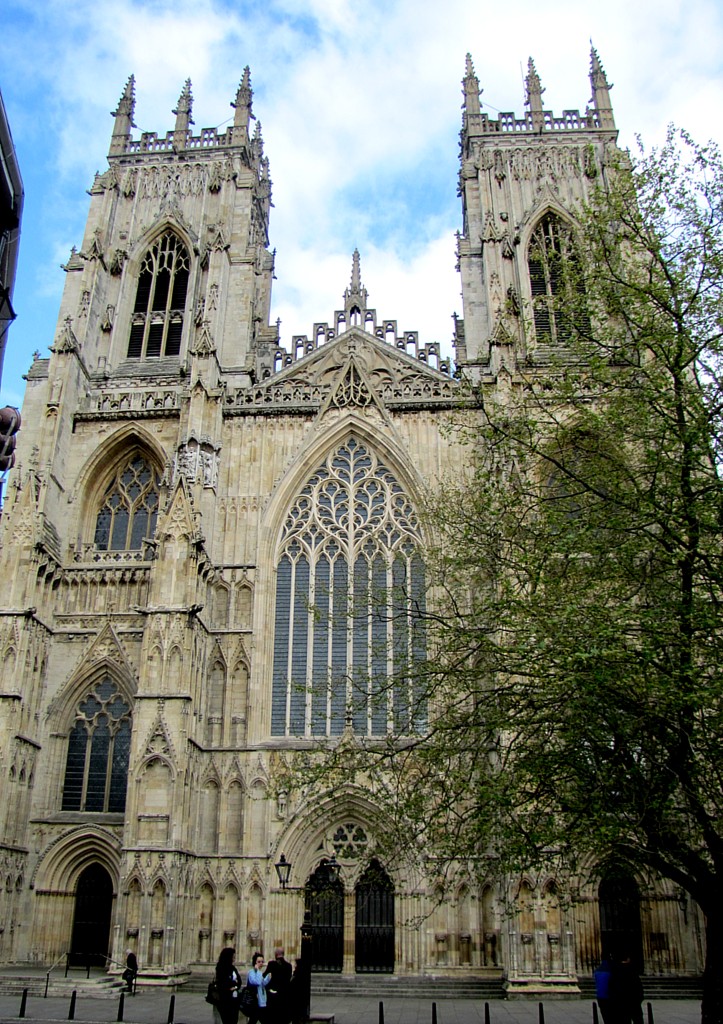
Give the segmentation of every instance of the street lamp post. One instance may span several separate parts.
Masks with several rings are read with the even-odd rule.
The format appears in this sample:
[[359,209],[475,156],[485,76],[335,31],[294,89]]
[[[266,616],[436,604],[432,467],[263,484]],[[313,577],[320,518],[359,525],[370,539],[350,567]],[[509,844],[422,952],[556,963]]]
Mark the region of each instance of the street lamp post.
[[284,854],[282,853],[278,862],[274,864],[282,890],[285,890],[289,880],[291,869],[291,863],[287,861]]

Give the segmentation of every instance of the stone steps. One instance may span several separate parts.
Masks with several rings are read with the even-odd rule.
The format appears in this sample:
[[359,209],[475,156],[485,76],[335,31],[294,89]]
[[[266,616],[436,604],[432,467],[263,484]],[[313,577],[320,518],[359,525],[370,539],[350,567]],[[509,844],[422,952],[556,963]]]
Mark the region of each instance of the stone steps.
[[[67,996],[69,1000],[75,990],[78,997],[117,999],[124,985],[118,977],[105,974],[87,977],[83,971],[74,975],[70,972],[68,977],[51,975],[48,987],[48,996],[61,998]],[[29,997],[41,997],[45,996],[46,978],[44,974],[35,973],[28,975],[18,974],[14,976],[0,975],[0,995],[22,995],[23,990],[27,989]]]
[[375,974],[363,974],[350,976],[314,974],[312,978],[312,995],[327,996],[377,998],[418,998],[432,1001],[451,998],[486,1000],[504,998],[503,980],[501,971],[496,977],[478,977],[462,976],[458,978],[426,976],[417,977]]
[[[642,978],[645,1001],[651,1001],[671,999],[693,999],[700,1000],[702,996],[702,976],[661,976],[647,975]],[[582,977],[577,980],[584,999],[594,999],[595,988],[593,979],[589,977]]]

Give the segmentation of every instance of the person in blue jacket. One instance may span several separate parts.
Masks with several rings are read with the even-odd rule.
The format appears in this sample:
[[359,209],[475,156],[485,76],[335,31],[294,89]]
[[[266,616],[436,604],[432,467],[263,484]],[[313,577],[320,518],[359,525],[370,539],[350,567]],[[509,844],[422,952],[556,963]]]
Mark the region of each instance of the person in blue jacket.
[[609,992],[612,969],[612,965],[609,957],[603,957],[602,961],[594,973],[596,999],[604,1024],[614,1024],[614,1020],[610,1004]]
[[257,996],[257,1004],[256,1012],[248,1016],[249,1024],[265,1023],[266,1019],[267,998],[266,987],[271,983],[272,975],[263,975],[264,959],[260,952],[256,952],[252,958],[252,965],[247,975],[246,982],[248,987],[256,988]]

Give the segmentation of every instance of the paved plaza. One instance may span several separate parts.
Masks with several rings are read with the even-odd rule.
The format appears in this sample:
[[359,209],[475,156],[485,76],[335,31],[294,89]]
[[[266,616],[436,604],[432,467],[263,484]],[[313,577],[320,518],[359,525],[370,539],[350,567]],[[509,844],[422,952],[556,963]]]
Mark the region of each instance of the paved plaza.
[[[171,1008],[175,1024],[213,1024],[212,1011],[200,993],[177,993],[171,1007],[171,997],[167,990],[143,990],[124,999],[123,1016],[124,1024],[168,1024]],[[334,1015],[334,1024],[381,1024],[379,1000],[354,997],[319,996],[312,1000],[312,1015]],[[433,1024],[432,1002],[426,999],[393,998],[383,1000],[383,1024]],[[697,1024],[700,1020],[700,1003],[695,1000],[659,1000],[651,1003],[652,1022],[646,1011],[646,1024]],[[436,1004],[436,1024],[485,1024],[485,1003],[477,1000],[440,999]],[[489,1024],[542,1024],[538,1001],[494,1001],[489,1002]],[[592,1002],[588,1000],[548,1000],[543,1003],[544,1024],[591,1024],[593,1020]],[[83,1023],[111,1024],[118,1019],[119,999],[111,998],[100,999],[78,996],[74,1019]],[[68,1021],[70,998],[28,996],[24,1019],[31,1021]],[[20,996],[0,996],[0,1021],[17,1021],[20,1009]]]

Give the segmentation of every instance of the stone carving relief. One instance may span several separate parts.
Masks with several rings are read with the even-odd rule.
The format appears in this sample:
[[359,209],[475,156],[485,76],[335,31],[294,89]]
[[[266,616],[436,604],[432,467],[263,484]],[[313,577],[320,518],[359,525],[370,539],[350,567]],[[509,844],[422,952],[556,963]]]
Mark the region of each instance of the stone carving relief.
[[200,442],[192,438],[179,447],[175,461],[173,475],[173,484],[177,481],[179,475],[183,475],[190,484],[201,483],[204,488],[215,488],[218,480],[220,446],[216,446],[208,439],[202,439]]
[[521,147],[509,150],[497,150],[481,153],[478,167],[483,171],[491,171],[498,184],[502,183],[509,172],[515,180],[534,180],[542,178],[556,179],[572,175],[578,177],[584,174],[590,176],[590,158],[583,148],[569,145],[556,148],[540,146]]
[[105,312],[100,322],[100,330],[105,333],[109,333],[111,331],[113,326],[115,309],[113,305],[107,304]]
[[139,199],[157,199],[172,196],[176,197],[197,196],[203,192],[206,186],[207,170],[205,165],[198,163],[189,165],[150,166],[143,168],[138,177],[137,192]]
[[79,347],[77,339],[72,329],[73,319],[69,316],[65,318],[64,326],[58,339],[53,346],[53,350],[58,353],[66,353],[77,352]]

